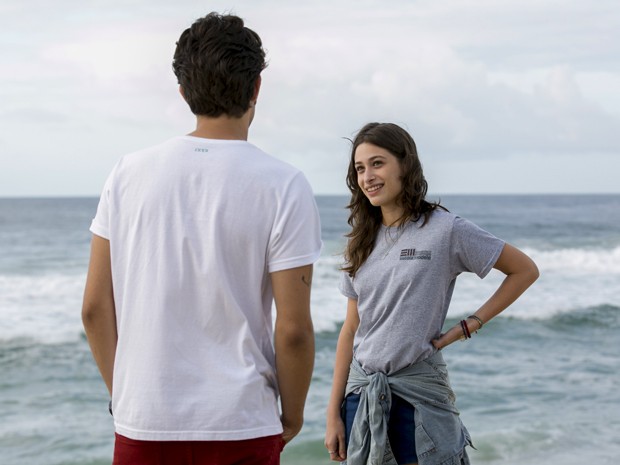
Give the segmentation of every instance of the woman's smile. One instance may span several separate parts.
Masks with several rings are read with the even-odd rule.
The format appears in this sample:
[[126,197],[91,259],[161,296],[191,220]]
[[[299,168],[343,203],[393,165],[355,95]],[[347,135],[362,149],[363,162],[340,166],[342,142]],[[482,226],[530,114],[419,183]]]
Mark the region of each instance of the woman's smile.
[[387,150],[370,143],[362,143],[357,147],[354,158],[358,184],[372,205],[380,207],[384,213],[395,208],[399,208],[398,201],[401,195],[402,189],[402,168],[399,159]]

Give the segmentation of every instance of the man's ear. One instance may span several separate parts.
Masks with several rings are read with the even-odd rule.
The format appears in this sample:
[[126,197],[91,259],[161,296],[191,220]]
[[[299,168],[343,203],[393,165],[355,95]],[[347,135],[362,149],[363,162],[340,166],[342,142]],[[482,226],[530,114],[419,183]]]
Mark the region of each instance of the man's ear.
[[182,86],[179,86],[179,92],[185,101],[187,102],[186,97],[185,99],[185,94],[183,89]]
[[251,102],[256,103],[260,90],[262,79],[260,75],[259,75],[256,80],[255,82],[254,89],[254,93],[252,97]]

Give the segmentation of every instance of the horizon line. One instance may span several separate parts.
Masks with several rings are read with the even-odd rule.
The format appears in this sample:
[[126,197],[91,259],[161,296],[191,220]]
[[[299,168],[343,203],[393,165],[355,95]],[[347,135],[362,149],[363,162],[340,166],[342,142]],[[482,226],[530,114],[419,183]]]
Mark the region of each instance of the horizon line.
[[[620,191],[616,192],[477,192],[468,192],[432,193],[428,193],[426,197],[455,196],[495,196],[499,197],[504,196],[594,196],[609,196],[620,195]],[[98,199],[101,194],[68,194],[66,195],[0,195],[0,200],[26,200],[81,199]],[[350,193],[315,193],[314,197],[348,197]]]

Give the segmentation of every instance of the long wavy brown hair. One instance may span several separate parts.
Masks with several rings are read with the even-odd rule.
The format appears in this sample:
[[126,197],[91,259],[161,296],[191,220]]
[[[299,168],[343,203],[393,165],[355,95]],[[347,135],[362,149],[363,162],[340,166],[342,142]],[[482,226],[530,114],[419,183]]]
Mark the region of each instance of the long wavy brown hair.
[[353,229],[345,236],[349,238],[344,254],[345,265],[341,268],[353,277],[370,255],[374,247],[376,237],[382,223],[381,208],[372,205],[358,184],[358,175],[355,168],[355,154],[357,147],[363,143],[369,143],[385,149],[399,159],[403,172],[401,193],[397,201],[404,209],[403,214],[397,221],[401,229],[410,221],[416,221],[423,217],[422,227],[426,224],[432,212],[437,208],[446,209],[438,203],[429,202],[425,199],[428,187],[418,155],[415,143],[410,134],[396,124],[372,122],[365,125],[358,133],[352,142],[352,147],[346,182],[352,196],[347,208],[351,211],[348,222]]

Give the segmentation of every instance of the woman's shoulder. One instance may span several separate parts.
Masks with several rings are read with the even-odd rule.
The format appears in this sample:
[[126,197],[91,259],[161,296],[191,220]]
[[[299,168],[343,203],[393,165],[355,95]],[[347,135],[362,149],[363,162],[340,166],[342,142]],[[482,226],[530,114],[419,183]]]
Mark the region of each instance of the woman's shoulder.
[[425,224],[424,225],[425,219],[423,214],[416,222],[419,228],[423,226],[425,227],[429,225],[433,227],[451,227],[459,216],[441,208],[435,208],[430,214]]
[[427,223],[432,229],[445,231],[450,233],[461,232],[468,232],[480,229],[476,224],[466,218],[454,213],[440,209],[436,209],[432,213]]

